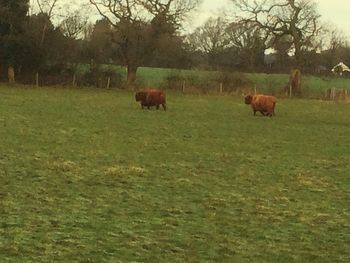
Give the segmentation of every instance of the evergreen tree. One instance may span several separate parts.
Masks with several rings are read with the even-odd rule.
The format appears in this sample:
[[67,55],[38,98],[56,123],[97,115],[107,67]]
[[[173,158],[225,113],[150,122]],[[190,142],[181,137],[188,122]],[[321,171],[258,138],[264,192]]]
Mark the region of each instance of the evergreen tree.
[[20,57],[22,50],[22,46],[25,42],[23,35],[28,12],[29,8],[29,0],[0,0],[0,64],[6,66],[11,65],[15,65]]

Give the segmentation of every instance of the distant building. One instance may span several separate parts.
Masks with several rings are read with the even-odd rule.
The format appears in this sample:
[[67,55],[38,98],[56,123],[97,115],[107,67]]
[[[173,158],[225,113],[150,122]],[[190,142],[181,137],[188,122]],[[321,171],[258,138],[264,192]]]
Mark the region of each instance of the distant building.
[[331,71],[336,74],[342,76],[342,75],[346,75],[350,74],[350,68],[342,62],[339,63],[333,67]]

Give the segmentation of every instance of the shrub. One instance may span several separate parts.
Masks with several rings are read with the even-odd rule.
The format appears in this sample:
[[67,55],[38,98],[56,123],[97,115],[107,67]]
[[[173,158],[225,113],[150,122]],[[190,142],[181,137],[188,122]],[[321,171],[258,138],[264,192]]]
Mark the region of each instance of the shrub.
[[175,90],[183,90],[188,93],[194,93],[198,92],[206,94],[214,93],[218,93],[220,91],[220,87],[222,84],[222,91],[228,93],[235,92],[243,88],[248,86],[252,86],[252,82],[243,75],[244,74],[239,73],[221,72],[222,73],[208,72],[198,72],[198,74],[186,74],[172,73],[167,76],[163,82],[161,86],[166,89]]
[[220,72],[222,73],[218,73],[217,81],[221,83],[223,87],[223,91],[226,92],[230,93],[239,91],[247,87],[251,87],[253,86],[253,82],[247,78],[244,74],[237,72],[232,72],[234,73],[228,72]]
[[123,88],[126,86],[121,73],[115,71],[115,70],[108,68],[103,68],[97,65],[93,66],[91,66],[88,71],[87,71],[78,77],[78,84],[84,86],[91,86],[99,88],[106,88],[108,85],[108,78],[109,80],[109,87],[113,88],[111,87]]

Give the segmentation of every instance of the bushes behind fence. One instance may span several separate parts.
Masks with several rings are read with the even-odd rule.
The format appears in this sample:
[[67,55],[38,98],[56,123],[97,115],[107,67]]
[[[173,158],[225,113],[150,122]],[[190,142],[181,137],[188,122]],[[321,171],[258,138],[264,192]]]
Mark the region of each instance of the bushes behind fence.
[[37,72],[29,72],[18,74],[16,77],[16,82],[29,85],[50,86],[54,86],[58,85],[63,86],[85,86],[101,88],[123,88],[126,86],[126,82],[122,73],[112,68],[99,66],[99,65],[87,67],[83,70],[77,70],[77,68],[68,67],[59,65],[53,65]]
[[77,76],[77,82],[79,86],[90,86],[100,88],[113,87],[120,88],[124,88],[126,87],[126,83],[121,73],[114,70],[110,68],[101,68],[103,67],[96,65],[98,66],[91,66],[87,71],[82,74]]
[[253,86],[253,83],[242,74],[241,73],[219,72],[221,73],[212,72],[208,72],[204,75],[202,72],[198,72],[198,74],[184,74],[180,72],[178,73],[173,73],[169,74],[161,84],[162,88],[170,90],[179,90],[188,93],[201,93],[208,94],[222,92],[228,93],[237,92],[245,88]]

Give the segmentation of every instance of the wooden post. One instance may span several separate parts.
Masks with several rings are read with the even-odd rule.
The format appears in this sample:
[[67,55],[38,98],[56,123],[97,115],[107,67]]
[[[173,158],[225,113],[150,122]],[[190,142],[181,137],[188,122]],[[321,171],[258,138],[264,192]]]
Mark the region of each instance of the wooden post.
[[348,90],[346,89],[344,89],[344,100],[347,101],[348,97]]
[[14,84],[15,82],[15,74],[13,66],[9,65],[11,66],[8,66],[8,80],[9,84]]
[[72,85],[74,87],[76,83],[76,76],[74,72],[73,76]]
[[39,85],[39,74],[40,73],[36,72],[36,86],[38,89]]
[[186,84],[184,79],[183,81],[182,88],[182,92],[185,93],[185,84]]
[[335,100],[335,93],[336,91],[334,87],[332,90],[333,91],[332,94],[332,99]]
[[109,89],[110,87],[110,78],[109,76],[107,80],[107,84],[106,88]]
[[223,92],[223,85],[221,81],[219,89],[221,95]]
[[289,95],[291,99],[292,96],[292,86],[290,83],[289,88]]
[[258,94],[257,93],[257,89],[255,84],[254,86],[254,95]]
[[331,88],[331,92],[330,99],[333,100],[334,100],[334,88]]

